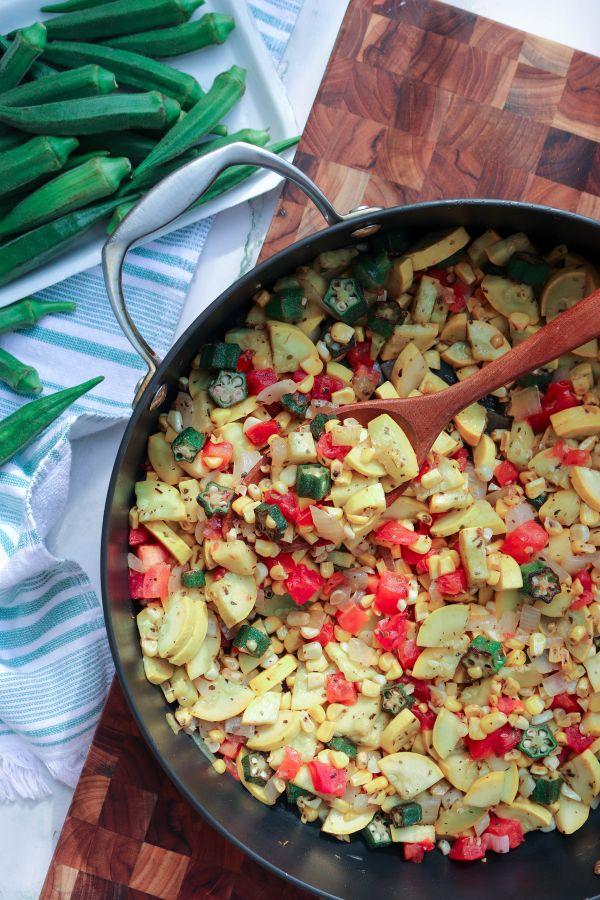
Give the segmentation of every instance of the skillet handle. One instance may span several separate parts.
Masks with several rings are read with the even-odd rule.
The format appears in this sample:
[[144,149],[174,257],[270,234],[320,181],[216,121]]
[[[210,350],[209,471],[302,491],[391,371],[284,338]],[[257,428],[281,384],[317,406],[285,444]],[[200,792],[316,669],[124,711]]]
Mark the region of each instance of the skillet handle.
[[[315,204],[329,225],[336,224],[366,210],[359,208],[346,215],[339,214],[318,187],[299,169],[270,151],[238,141],[188,163],[168,176],[146,194],[126,216],[104,245],[102,256],[104,277],[109,298],[116,318],[129,341],[145,362],[149,370],[137,385],[133,406],[135,406],[154,375],[160,362],[160,358],[139,332],[127,309],[122,284],[122,268],[127,251],[134,243],[150,236],[175,220],[190,207],[193,202],[202,195],[222,171],[232,165],[254,165],[272,170],[299,186]],[[151,409],[160,404],[165,393],[160,387],[151,402]]]

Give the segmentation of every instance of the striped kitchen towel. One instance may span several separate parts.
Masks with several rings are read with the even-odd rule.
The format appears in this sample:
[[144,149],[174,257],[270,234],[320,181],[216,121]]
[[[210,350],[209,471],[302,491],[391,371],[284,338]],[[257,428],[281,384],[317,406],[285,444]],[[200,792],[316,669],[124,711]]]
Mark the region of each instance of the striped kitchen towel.
[[[78,305],[74,314],[45,317],[34,328],[2,337],[2,346],[39,370],[46,394],[103,373],[105,381],[70,408],[52,428],[0,470],[0,799],[38,798],[51,793],[52,776],[74,786],[113,674],[99,600],[85,572],[74,562],[55,558],[44,545],[47,534],[59,520],[69,491],[71,435],[91,434],[130,414],[134,387],[142,372],[141,362],[125,339],[111,312],[99,266],[40,293],[40,300],[71,299]],[[170,346],[196,265],[212,223],[209,219],[166,236],[130,253],[124,269],[124,285],[134,320],[149,342],[163,355]],[[258,28],[276,63],[280,63],[303,0],[252,0],[248,3]],[[0,419],[14,411],[25,400],[0,387]],[[99,542],[100,534],[89,537]]]

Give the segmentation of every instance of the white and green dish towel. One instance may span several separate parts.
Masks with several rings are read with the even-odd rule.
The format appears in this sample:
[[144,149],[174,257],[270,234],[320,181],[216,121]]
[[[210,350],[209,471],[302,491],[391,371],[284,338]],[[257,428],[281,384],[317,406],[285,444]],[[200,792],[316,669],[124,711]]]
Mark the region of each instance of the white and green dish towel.
[[[46,535],[60,518],[67,498],[70,474],[70,437],[75,421],[78,435],[93,433],[129,416],[134,389],[143,366],[123,335],[110,309],[99,267],[47,289],[37,296],[42,300],[75,300],[75,313],[45,317],[34,328],[2,336],[1,346],[39,370],[46,394],[102,374],[106,380],[82,398],[35,442],[0,469],[0,800],[42,797],[51,793],[52,778],[75,785],[113,674],[100,602],[86,573],[73,561],[56,559],[45,547]],[[135,323],[162,356],[171,344],[196,265],[212,223],[209,218],[130,252],[124,271],[124,287]],[[276,63],[280,62],[303,0],[250,0],[249,6],[257,26]],[[26,399],[0,387],[0,419],[22,406]],[[99,542],[100,534],[89,537]]]

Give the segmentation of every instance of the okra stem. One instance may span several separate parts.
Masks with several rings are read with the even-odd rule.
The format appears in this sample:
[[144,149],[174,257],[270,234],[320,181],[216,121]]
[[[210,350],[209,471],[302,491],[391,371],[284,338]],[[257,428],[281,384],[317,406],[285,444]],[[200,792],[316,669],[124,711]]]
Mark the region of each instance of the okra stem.
[[73,137],[52,137],[41,136],[30,139],[25,145],[0,153],[0,170],[2,177],[0,184],[0,196],[11,192],[37,179],[38,177],[61,169],[68,157],[78,147],[78,140]]
[[107,45],[120,49],[133,51],[154,58],[172,57],[194,52],[207,46],[223,43],[235,26],[234,19],[230,16],[217,13],[208,13],[197,20],[173,27],[146,31],[135,34],[117,37],[106,41]]
[[18,85],[46,45],[47,35],[45,24],[35,23],[17,32],[14,39],[0,60],[0,92],[6,91]]
[[69,301],[49,301],[45,302],[30,298],[27,298],[0,309],[0,334],[35,325],[42,317],[56,313],[71,312],[76,308],[76,303]]
[[42,386],[38,373],[36,369],[23,363],[7,351],[0,347],[0,381],[5,383],[16,392],[22,394],[36,394],[41,392]]
[[81,384],[32,401],[19,409],[0,422],[0,466],[25,447],[50,425],[74,402],[104,380],[103,376],[99,376]]

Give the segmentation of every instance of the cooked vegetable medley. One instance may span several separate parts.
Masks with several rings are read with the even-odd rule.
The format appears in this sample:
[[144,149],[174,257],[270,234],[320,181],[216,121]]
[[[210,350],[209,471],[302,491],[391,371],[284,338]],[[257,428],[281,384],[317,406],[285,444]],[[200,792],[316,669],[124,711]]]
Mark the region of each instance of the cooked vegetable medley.
[[[440,391],[508,351],[599,284],[591,264],[560,245],[544,255],[524,234],[471,236],[460,227],[413,243],[401,233],[377,234],[364,244],[328,252],[256,295],[244,324],[225,333],[224,341],[202,346],[158,432],[148,439],[148,461],[131,512],[130,595],[143,606],[137,617],[146,677],[165,692],[171,729],[201,737],[217,772],[228,773],[260,801],[271,806],[283,797],[303,819],[346,842],[359,832],[371,849],[402,843],[404,858],[418,863],[434,846],[457,861],[513,850],[531,830],[575,832],[600,802],[600,367],[596,340],[459,413],[419,469],[408,439],[390,417],[381,414],[365,428],[338,412],[356,399],[405,397]],[[386,508],[386,493],[404,483],[405,494]]]

